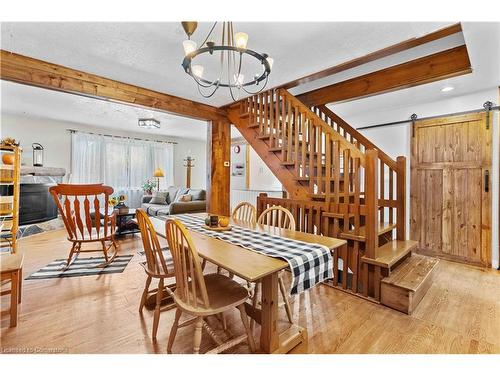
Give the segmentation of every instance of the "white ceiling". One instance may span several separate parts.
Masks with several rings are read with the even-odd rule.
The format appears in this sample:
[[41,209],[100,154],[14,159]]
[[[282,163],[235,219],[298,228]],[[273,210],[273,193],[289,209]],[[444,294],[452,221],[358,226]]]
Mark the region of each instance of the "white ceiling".
[[[0,97],[1,113],[30,117],[49,119],[60,121],[67,123],[77,123],[107,129],[148,134],[152,136],[168,136],[202,140],[206,140],[207,126],[206,122],[140,108],[77,95],[73,95],[5,81],[0,81]],[[152,118],[160,121],[161,129],[142,130],[138,125],[138,118]]]
[[[183,57],[182,42],[186,37],[179,23],[25,23],[1,23],[1,48],[7,50],[129,83],[216,106],[228,103],[230,95],[222,89],[218,95],[206,100],[200,96],[191,78],[184,73],[180,65]],[[275,60],[269,88],[369,53],[407,39],[425,34],[450,24],[422,22],[390,23],[333,22],[328,23],[235,23],[236,31],[242,30],[249,34],[249,48],[269,53]],[[333,109],[343,116],[349,117],[361,111],[377,111],[444,99],[439,89],[450,82],[456,88],[447,97],[457,96],[498,86],[500,79],[500,23],[462,23],[463,33],[343,72],[319,81],[292,89],[295,94],[433,52],[466,42],[473,67],[473,73],[441,82],[437,82],[391,93],[334,105]],[[137,131],[137,118],[153,116],[162,122],[162,129],[147,132],[196,139],[206,139],[206,125],[202,122],[138,108],[1,81],[2,113],[11,113],[81,123],[113,129]],[[202,22],[193,38],[199,42],[212,24]]]
[[[186,38],[180,23],[56,23],[52,22],[38,23],[5,23],[1,25],[1,48],[7,50],[125,82],[216,106],[230,102],[228,91],[222,90],[209,100],[200,96],[192,79],[184,73],[181,64],[183,57],[182,41]],[[249,35],[248,47],[259,52],[265,52],[274,58],[274,67],[270,77],[269,88],[361,56],[407,39],[425,34],[445,26],[452,22],[369,22],[249,23],[235,23],[235,31],[246,31]],[[200,43],[213,23],[201,23],[192,39]]]
[[[346,118],[355,117],[361,113],[381,112],[399,108],[410,107],[417,104],[434,102],[449,98],[457,97],[497,87],[500,85],[500,23],[462,23],[463,33],[471,61],[473,72],[469,74],[406,89],[342,103],[332,104],[328,106],[340,116]],[[454,90],[450,92],[441,92],[441,88],[446,86],[453,86]]]

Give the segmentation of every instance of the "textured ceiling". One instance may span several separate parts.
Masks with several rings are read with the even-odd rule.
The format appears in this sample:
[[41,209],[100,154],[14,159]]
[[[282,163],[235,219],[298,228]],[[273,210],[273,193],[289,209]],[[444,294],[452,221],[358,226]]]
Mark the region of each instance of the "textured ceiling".
[[[5,23],[1,25],[1,45],[3,49],[144,87],[217,106],[230,102],[228,91],[222,90],[210,99],[202,99],[192,79],[184,73],[180,65],[183,57],[182,41],[186,38],[180,23],[28,23]],[[394,23],[388,22],[364,23],[360,22],[304,23],[235,23],[235,31],[246,31],[249,35],[248,47],[259,52],[265,52],[274,58],[274,65],[268,87],[274,86],[372,52],[409,38],[419,36],[443,27],[451,23],[421,22]],[[213,23],[201,23],[192,39],[200,43]]]
[[[202,140],[206,140],[207,126],[206,122],[135,107],[77,95],[73,95],[4,81],[0,81],[1,96],[0,101],[2,114],[12,114],[21,116],[51,119],[69,123],[76,123],[114,130],[137,132],[152,135],[160,135]],[[161,129],[145,130],[138,127],[138,118],[151,118],[155,118],[161,122]]]
[[[228,93],[221,89],[219,95],[207,100],[200,97],[193,82],[182,70],[180,63],[183,57],[182,44],[184,34],[179,23],[1,23],[1,48],[114,79],[218,106],[228,102]],[[275,60],[270,86],[277,85],[369,53],[406,39],[428,33],[451,23],[245,23],[235,24],[236,31],[246,31],[249,35],[249,48],[269,53]],[[474,71],[467,75],[391,93],[334,105],[334,109],[342,116],[351,117],[362,111],[380,111],[443,99],[440,87],[452,83],[456,90],[446,93],[446,97],[458,96],[497,86],[500,81],[500,23],[462,23],[463,35],[455,36],[337,74],[322,81],[295,88],[292,92],[299,93],[320,85],[341,80],[376,69],[424,54],[466,42]],[[2,112],[77,122],[113,129],[137,131],[137,118],[150,115],[161,120],[163,125],[161,130],[150,131],[158,134],[206,140],[206,124],[198,121],[93,99],[9,83],[1,82]],[[194,38],[198,42],[212,24],[201,24]]]
[[[410,107],[416,104],[427,103],[465,95],[480,91],[498,87],[500,82],[500,23],[462,23],[463,32],[472,66],[473,72],[469,74],[398,91],[347,102],[328,105],[332,110],[342,117],[349,118],[364,113],[388,111],[399,108]],[[454,87],[453,92],[441,92],[441,88],[450,85]]]

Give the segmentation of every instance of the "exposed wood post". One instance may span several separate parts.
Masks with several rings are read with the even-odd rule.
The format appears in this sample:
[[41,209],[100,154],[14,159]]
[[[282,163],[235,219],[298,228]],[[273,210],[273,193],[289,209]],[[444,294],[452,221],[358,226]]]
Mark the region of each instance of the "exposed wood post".
[[396,230],[397,240],[406,240],[406,157],[402,156],[398,156],[396,161],[397,163],[397,184],[396,188],[397,190],[397,223]]
[[365,193],[366,215],[366,229],[365,256],[371,258],[376,258],[376,251],[378,247],[378,185],[378,173],[377,169],[378,155],[378,150],[366,150],[365,183]]
[[230,129],[230,121],[226,119],[224,120],[214,120],[208,122],[207,139],[207,161],[210,161],[207,166],[207,211],[212,214],[230,216],[230,148],[231,144]]

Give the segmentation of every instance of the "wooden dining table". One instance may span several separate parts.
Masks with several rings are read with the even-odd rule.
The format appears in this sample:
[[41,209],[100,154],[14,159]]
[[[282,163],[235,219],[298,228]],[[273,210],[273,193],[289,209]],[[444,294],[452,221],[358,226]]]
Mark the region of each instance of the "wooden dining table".
[[[270,257],[212,237],[205,235],[193,230],[189,230],[200,257],[212,263],[249,282],[262,282],[261,295],[261,309],[253,307],[249,302],[244,305],[249,316],[261,325],[260,340],[260,350],[264,353],[287,353],[300,344],[307,343],[307,329],[294,324],[282,332],[278,332],[278,273],[289,267],[288,263],[282,259]],[[346,245],[345,240],[306,233],[263,225],[249,223],[231,219],[230,224],[239,226],[281,237],[325,246],[332,251]],[[165,220],[151,217],[152,222],[158,235],[165,238]],[[196,214],[203,217],[207,214]]]

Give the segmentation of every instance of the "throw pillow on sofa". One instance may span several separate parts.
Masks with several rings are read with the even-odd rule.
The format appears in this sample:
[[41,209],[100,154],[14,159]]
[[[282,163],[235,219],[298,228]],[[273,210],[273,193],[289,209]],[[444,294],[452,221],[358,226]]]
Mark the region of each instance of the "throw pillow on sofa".
[[152,198],[149,203],[152,204],[160,204],[165,205],[167,204],[168,196],[169,193],[167,192],[161,192],[157,191],[152,193]]
[[174,186],[170,186],[167,190],[168,194],[167,200],[167,204],[169,204],[176,201],[176,198],[179,188]]
[[190,188],[189,193],[192,197],[192,200],[195,201],[199,201],[206,200],[206,194],[205,190],[201,189],[191,189]]
[[179,196],[177,201],[180,202],[188,202],[192,201],[192,196],[189,194],[184,194]]

